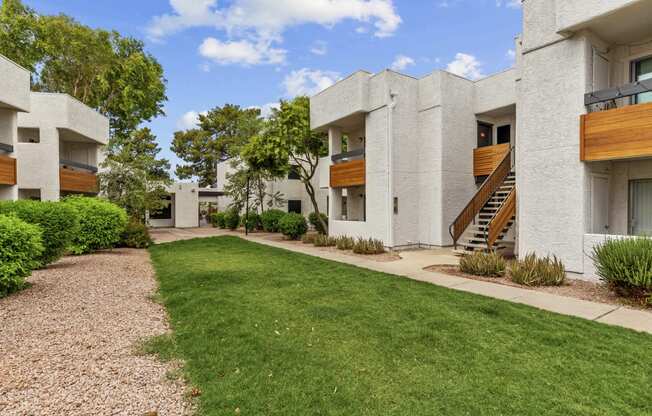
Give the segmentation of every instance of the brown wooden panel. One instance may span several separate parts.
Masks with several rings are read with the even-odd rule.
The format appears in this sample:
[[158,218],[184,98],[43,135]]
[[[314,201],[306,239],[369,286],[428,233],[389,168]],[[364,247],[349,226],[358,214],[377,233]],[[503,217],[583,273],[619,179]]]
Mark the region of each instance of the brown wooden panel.
[[474,176],[485,176],[490,175],[501,162],[506,154],[510,149],[510,144],[506,143],[496,145],[483,147],[474,149]]
[[634,158],[641,157],[652,157],[652,103],[647,103],[582,115],[580,122],[580,160],[585,161],[595,161]]
[[5,185],[16,185],[17,181],[16,159],[4,155],[0,155],[0,184]]
[[73,169],[60,168],[60,190],[68,192],[93,193],[98,193],[98,185],[97,176],[93,173],[71,170]]
[[487,245],[491,248],[509,222],[516,214],[516,190],[514,187],[498,211],[489,223],[489,229],[487,239]]
[[347,162],[333,165],[330,166],[330,187],[335,188],[356,186],[365,185],[366,181],[365,164],[365,160],[355,160]]

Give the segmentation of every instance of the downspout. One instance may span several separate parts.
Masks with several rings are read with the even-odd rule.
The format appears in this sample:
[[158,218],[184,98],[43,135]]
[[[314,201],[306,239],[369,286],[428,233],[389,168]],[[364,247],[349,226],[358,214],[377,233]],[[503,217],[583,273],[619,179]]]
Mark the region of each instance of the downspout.
[[394,222],[394,197],[393,174],[393,113],[396,106],[396,98],[399,94],[394,92],[390,89],[389,94],[388,113],[387,126],[388,130],[387,135],[387,182],[388,204],[388,236],[387,247],[394,248],[394,232],[393,228]]

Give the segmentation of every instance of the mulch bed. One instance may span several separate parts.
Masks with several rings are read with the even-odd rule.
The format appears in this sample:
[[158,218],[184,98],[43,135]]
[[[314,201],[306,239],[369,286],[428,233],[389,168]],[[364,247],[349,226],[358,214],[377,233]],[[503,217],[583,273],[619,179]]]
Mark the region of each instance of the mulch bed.
[[442,273],[479,281],[502,284],[503,285],[528,289],[536,291],[571,297],[583,300],[630,307],[638,309],[649,309],[633,300],[619,296],[609,289],[605,284],[575,279],[567,279],[565,283],[561,286],[551,286],[531,287],[518,284],[505,277],[486,277],[473,275],[462,272],[458,266],[444,265],[433,265],[423,269],[429,271]]

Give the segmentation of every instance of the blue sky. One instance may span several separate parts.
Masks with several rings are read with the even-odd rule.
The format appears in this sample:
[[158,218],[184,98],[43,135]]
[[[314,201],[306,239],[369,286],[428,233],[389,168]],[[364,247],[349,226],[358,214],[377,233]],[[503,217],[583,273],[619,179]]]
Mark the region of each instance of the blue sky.
[[165,157],[176,163],[177,159],[169,149],[174,131],[190,126],[197,113],[225,103],[262,107],[300,93],[312,93],[359,69],[375,72],[391,67],[407,74],[419,77],[442,68],[474,79],[510,67],[513,62],[514,37],[521,32],[521,11],[516,0],[128,0],[24,0],[41,14],[65,13],[90,26],[115,30],[144,40],[147,48],[163,65],[168,83],[166,115],[153,121],[150,126],[157,135]]

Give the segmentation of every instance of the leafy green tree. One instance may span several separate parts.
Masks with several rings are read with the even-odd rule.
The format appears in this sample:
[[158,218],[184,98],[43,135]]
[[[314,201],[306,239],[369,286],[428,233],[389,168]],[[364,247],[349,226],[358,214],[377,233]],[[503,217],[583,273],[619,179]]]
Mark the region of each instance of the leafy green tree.
[[0,52],[8,58],[33,72],[35,71],[36,65],[41,59],[43,54],[38,41],[41,37],[40,33],[39,18],[34,10],[22,4],[21,0],[3,0],[0,9]]
[[199,124],[197,128],[175,133],[171,149],[186,164],[178,165],[176,169],[177,176],[182,179],[197,177],[201,186],[209,186],[214,183],[217,174],[216,169],[217,163],[238,156],[243,146],[256,134],[260,131],[262,124],[259,109],[242,109],[239,105],[226,104],[221,107],[215,107],[207,113],[199,116]]
[[134,132],[129,140],[125,140],[122,144],[112,146],[102,166],[105,170],[99,174],[101,192],[111,201],[124,208],[131,219],[143,223],[145,219],[146,212],[155,212],[163,209],[165,203],[163,199],[167,194],[166,186],[172,183],[168,172],[170,167],[169,161],[156,158],[160,150],[156,142],[156,138],[147,127]]
[[311,182],[318,170],[319,159],[328,153],[326,136],[322,133],[312,131],[310,127],[310,105],[309,98],[301,95],[290,101],[281,101],[279,109],[274,111],[268,122],[268,126],[261,135],[253,138],[249,144],[243,151],[243,156],[251,165],[269,172],[275,172],[288,171],[291,165],[297,166],[297,171],[304,186],[323,229],[327,231],[328,227],[320,213],[316,197],[316,190]]
[[233,160],[234,172],[226,175],[226,183],[224,187],[224,191],[231,199],[231,208],[241,211],[247,206],[247,197],[249,197],[249,209],[258,211],[262,214],[266,208],[271,208],[280,206],[285,202],[284,195],[280,192],[268,192],[268,183],[277,178],[266,171],[252,168],[240,160]]

